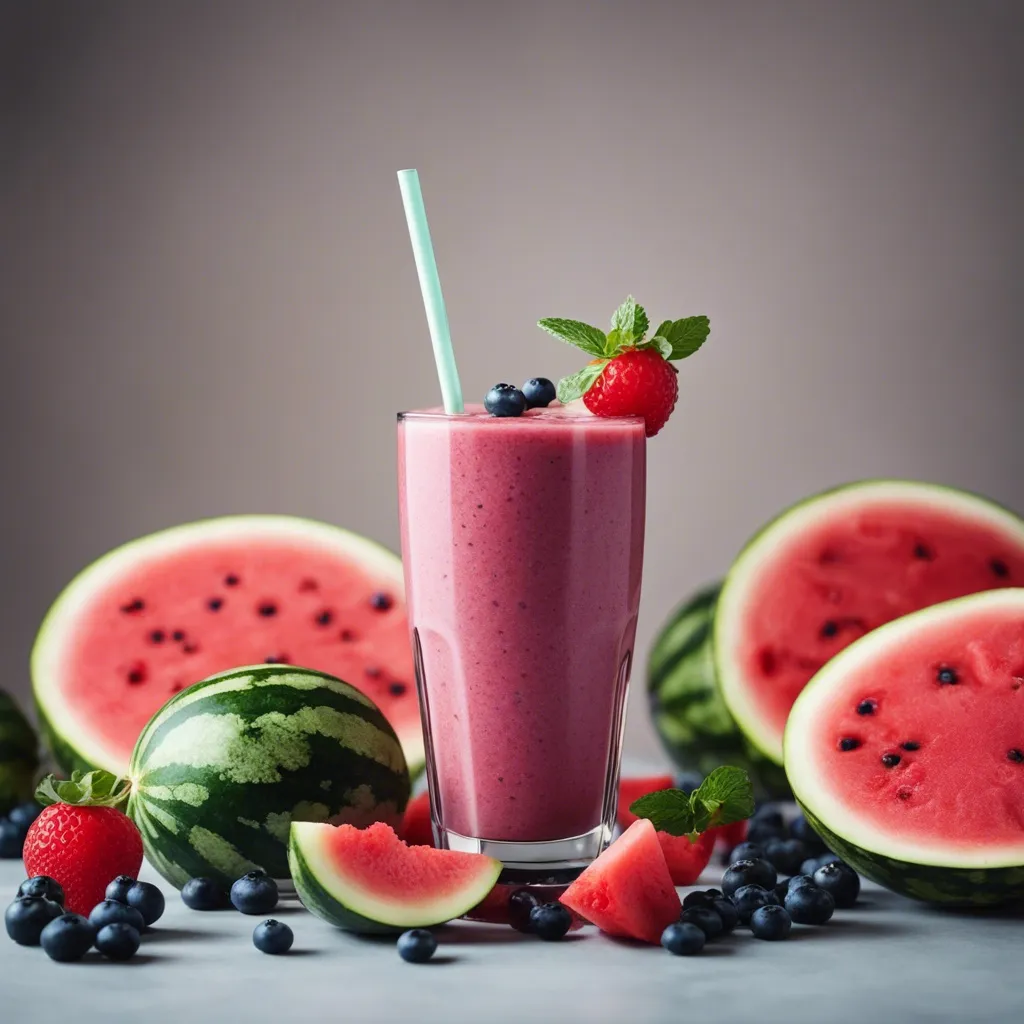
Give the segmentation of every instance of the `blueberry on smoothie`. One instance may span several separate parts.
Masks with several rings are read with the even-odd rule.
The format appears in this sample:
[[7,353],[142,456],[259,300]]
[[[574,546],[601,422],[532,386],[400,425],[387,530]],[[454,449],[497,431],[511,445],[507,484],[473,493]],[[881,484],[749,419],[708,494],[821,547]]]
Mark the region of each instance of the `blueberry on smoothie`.
[[496,417],[517,417],[527,410],[527,400],[522,391],[514,386],[506,383],[499,383],[490,389],[484,400],[484,406],[487,412]]
[[547,407],[556,397],[556,388],[550,379],[538,377],[526,381],[521,390],[526,400],[528,408],[536,408]]

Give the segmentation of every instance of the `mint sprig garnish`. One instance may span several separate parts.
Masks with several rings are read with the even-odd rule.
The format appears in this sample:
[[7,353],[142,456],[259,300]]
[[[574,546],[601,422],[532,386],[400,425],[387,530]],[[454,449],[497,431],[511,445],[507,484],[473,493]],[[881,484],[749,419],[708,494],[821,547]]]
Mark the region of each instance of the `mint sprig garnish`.
[[633,803],[628,810],[637,817],[651,820],[656,830],[676,836],[687,835],[693,842],[708,829],[750,818],[754,811],[753,788],[747,773],[738,767],[722,766],[711,772],[696,790],[689,794],[677,789],[667,789],[645,795]]
[[663,322],[648,340],[649,320],[646,310],[629,295],[611,317],[611,328],[608,333],[581,321],[559,318],[546,318],[538,321],[538,326],[555,337],[584,351],[596,360],[580,371],[561,379],[557,387],[558,400],[564,404],[582,397],[598,379],[609,361],[628,350],[655,349],[667,360],[676,361],[686,358],[698,351],[708,337],[710,329],[708,316],[697,316]]
[[117,807],[126,801],[131,791],[131,781],[102,770],[95,770],[87,773],[79,771],[73,772],[70,780],[61,780],[50,774],[40,782],[35,794],[37,802],[44,806],[59,803],[81,806]]

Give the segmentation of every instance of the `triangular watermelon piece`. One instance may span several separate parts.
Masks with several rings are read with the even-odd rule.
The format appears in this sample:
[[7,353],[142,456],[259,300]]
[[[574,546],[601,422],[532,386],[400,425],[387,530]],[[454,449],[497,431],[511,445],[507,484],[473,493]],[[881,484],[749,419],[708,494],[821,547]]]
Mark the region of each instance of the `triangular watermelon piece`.
[[561,897],[561,902],[608,934],[637,939],[657,945],[666,926],[679,919],[681,907],[656,830],[650,820],[642,819],[635,822],[573,882]]

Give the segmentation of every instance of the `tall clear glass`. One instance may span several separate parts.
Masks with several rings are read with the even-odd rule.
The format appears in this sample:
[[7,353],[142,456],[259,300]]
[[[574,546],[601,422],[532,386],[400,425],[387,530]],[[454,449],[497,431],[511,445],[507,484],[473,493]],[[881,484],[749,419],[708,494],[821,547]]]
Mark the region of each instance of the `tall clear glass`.
[[562,409],[533,410],[518,418],[494,418],[477,407],[462,415],[415,411],[399,415],[398,452],[401,531],[409,610],[425,736],[435,840],[444,848],[488,853],[506,863],[506,881],[571,879],[607,846],[614,820],[624,713],[641,588],[645,509],[645,432],[642,418],[599,418]]

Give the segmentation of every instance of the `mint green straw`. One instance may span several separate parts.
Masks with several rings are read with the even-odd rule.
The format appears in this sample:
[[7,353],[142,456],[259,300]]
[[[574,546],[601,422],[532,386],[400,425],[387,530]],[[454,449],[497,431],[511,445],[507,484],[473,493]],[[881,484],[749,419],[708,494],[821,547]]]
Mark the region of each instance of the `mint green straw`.
[[463,396],[451,340],[449,325],[429,229],[418,173],[415,169],[398,170],[398,177],[426,314],[445,410],[449,414],[460,414],[464,412]]

